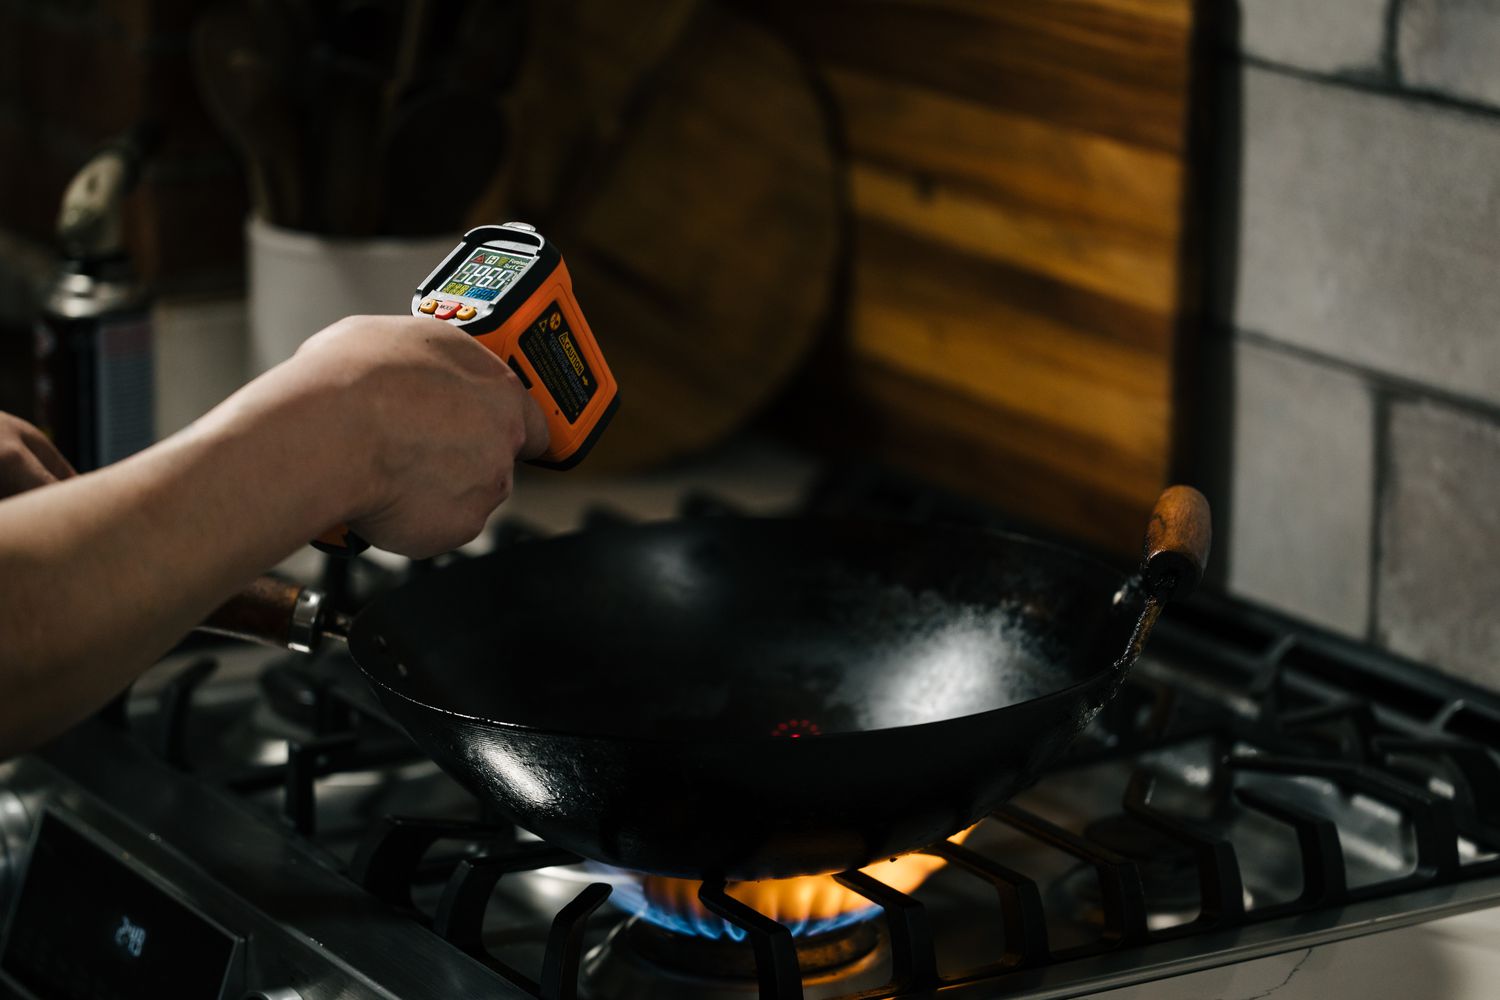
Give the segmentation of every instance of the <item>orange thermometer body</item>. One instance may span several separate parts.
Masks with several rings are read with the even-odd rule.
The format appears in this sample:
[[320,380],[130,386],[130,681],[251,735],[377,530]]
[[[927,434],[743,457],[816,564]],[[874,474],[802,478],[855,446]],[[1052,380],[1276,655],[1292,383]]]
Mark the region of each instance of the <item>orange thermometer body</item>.
[[[421,282],[411,300],[412,315],[439,319],[472,336],[511,367],[544,414],[550,434],[549,448],[531,463],[553,469],[569,469],[584,458],[607,426],[619,403],[618,386],[574,296],[570,275],[559,251],[530,225],[518,221],[478,227],[466,233],[461,243]],[[322,535],[314,544],[326,551],[348,554],[362,550],[367,544],[342,525]]]

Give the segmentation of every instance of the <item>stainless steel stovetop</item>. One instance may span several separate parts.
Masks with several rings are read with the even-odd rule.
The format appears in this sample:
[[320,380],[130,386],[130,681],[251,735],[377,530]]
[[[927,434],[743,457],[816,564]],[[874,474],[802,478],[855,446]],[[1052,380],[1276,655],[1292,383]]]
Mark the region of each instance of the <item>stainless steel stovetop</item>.
[[[946,864],[908,894],[851,875],[842,881],[871,901],[867,920],[809,938],[705,892],[722,913],[688,940],[646,912],[635,877],[585,863],[509,827],[426,761],[389,725],[348,662],[335,655],[311,661],[202,645],[184,652],[175,678],[0,770],[0,912],[8,913],[2,963],[9,988],[45,984],[37,996],[372,997],[730,997],[1081,996],[1493,905],[1500,900],[1500,774],[1500,698],[1236,602],[1204,596],[1168,613],[1129,683],[1059,767],[974,830],[961,846],[933,845]],[[510,521],[500,542],[522,544],[531,532]],[[723,514],[723,505],[699,497],[689,505],[696,514]],[[924,493],[924,514],[944,517],[943,506]],[[847,503],[813,491],[813,506]]]

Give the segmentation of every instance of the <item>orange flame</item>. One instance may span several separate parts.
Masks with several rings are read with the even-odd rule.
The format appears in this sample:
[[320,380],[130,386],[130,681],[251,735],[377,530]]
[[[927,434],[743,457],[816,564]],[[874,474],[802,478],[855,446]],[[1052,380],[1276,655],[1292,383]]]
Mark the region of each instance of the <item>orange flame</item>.
[[[838,883],[832,875],[815,875],[757,881],[728,883],[725,892],[767,916],[789,926],[815,921],[831,920],[843,914],[872,907],[869,900]],[[712,919],[697,897],[701,882],[662,876],[645,876],[642,887],[646,898],[655,908],[691,922]],[[913,853],[866,866],[862,871],[898,891],[909,893],[947,863],[944,859],[922,853]],[[948,838],[953,843],[961,843],[976,827],[971,827]]]

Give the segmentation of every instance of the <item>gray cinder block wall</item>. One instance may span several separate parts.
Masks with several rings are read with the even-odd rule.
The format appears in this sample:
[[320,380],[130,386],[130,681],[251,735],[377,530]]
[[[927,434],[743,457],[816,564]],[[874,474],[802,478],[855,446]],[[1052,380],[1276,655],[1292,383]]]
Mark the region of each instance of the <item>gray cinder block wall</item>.
[[1230,590],[1335,630],[1494,686],[1500,686],[1500,0],[1241,0],[1219,34],[1220,101],[1210,253],[1217,276],[1210,286],[1210,319],[1225,374],[1213,388],[1223,416],[1224,581]]

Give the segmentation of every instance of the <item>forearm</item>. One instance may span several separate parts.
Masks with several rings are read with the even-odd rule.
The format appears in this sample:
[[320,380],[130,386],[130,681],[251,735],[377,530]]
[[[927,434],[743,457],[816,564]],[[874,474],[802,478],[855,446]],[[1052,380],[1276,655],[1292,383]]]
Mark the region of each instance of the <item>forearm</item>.
[[332,525],[345,522],[380,547],[418,558],[446,551],[474,537],[508,492],[516,454],[539,454],[547,445],[547,423],[512,371],[478,342],[433,318],[350,316],[308,340],[293,359],[254,381],[183,434],[105,470],[34,489],[0,502],[0,756],[47,738],[99,707],[213,609],[263,570]]
[[58,732],[108,700],[229,595],[328,526],[349,516],[350,438],[338,425],[341,409],[326,397],[253,385],[183,433],[115,466],[0,501],[0,756]]

